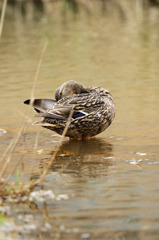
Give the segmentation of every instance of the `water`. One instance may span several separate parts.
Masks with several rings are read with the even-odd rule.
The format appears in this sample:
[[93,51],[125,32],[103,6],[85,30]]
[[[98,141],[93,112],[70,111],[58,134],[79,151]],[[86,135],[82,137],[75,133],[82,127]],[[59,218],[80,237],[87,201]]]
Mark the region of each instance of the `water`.
[[[55,89],[65,81],[72,79],[76,80],[87,86],[100,86],[109,90],[115,99],[116,117],[111,126],[97,137],[85,142],[64,140],[62,147],[51,168],[44,184],[44,190],[51,190],[57,194],[65,194],[68,199],[57,201],[51,201],[45,204],[39,204],[39,209],[25,209],[20,206],[12,210],[12,215],[16,219],[27,214],[34,215],[39,226],[43,226],[47,222],[52,227],[45,230],[32,230],[32,240],[40,236],[45,239],[158,239],[159,231],[159,154],[158,139],[159,135],[158,114],[159,99],[158,95],[159,89],[159,70],[158,66],[159,54],[158,42],[159,38],[158,19],[143,20],[131,18],[124,21],[117,16],[107,17],[96,14],[96,17],[81,15],[75,17],[71,14],[66,19],[61,16],[42,15],[39,19],[33,19],[32,15],[24,18],[18,9],[13,11],[8,8],[4,26],[3,36],[0,42],[0,92],[1,98],[0,133],[1,145],[0,152],[1,156],[20,127],[23,120],[27,115],[34,122],[33,111],[23,104],[24,100],[30,97],[31,91],[36,70],[44,43],[48,43],[39,74],[34,97],[53,98]],[[19,158],[22,157],[26,167],[26,177],[31,171],[33,160],[36,167],[32,171],[33,178],[40,174],[43,168],[51,157],[60,139],[55,133],[45,129],[40,129],[29,122],[25,133],[12,155],[12,163],[6,173],[11,173]],[[38,146],[34,155],[35,139],[39,131]],[[23,240],[27,234],[25,232]]]

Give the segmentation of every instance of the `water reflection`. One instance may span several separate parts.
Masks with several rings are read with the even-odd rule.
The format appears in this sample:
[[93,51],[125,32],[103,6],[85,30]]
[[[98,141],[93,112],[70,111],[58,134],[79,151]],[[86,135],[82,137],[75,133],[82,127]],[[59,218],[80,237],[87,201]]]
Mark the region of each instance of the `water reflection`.
[[[86,176],[91,177],[106,176],[108,171],[109,167],[114,165],[113,156],[113,145],[103,139],[97,138],[96,138],[86,141],[67,141],[63,143],[61,148],[52,166],[52,171],[54,172],[58,172],[66,174],[74,174],[77,176]],[[41,161],[40,165],[45,167],[47,159]],[[52,151],[53,152],[50,153],[51,157],[54,152]]]

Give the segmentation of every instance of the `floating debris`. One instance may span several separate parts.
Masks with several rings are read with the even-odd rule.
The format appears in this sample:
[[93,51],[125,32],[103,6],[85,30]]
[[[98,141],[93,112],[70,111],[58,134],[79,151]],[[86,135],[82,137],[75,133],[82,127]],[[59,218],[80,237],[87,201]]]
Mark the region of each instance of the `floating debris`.
[[49,223],[47,221],[42,229],[44,231],[48,231],[46,230],[52,229],[52,225]]
[[9,196],[7,199],[8,202],[11,203],[21,203],[19,202],[24,203],[29,200],[28,197],[29,196],[24,196],[18,195],[15,197]]
[[138,161],[134,159],[135,160],[132,160],[131,159],[130,164],[135,165],[139,164],[138,163]]
[[136,152],[137,155],[143,156],[148,155],[146,153]]
[[44,150],[42,149],[38,150],[37,151],[38,154],[43,154],[44,152]]
[[82,235],[81,233],[81,238],[84,239],[90,238],[90,233],[83,233]]
[[7,133],[7,131],[3,129],[0,129],[0,136],[1,136],[6,133]]
[[3,225],[3,226],[0,227],[0,230],[4,232],[10,233],[13,232],[17,232],[23,234],[27,234],[31,232],[36,230],[37,232],[38,227],[37,225],[32,223],[28,224],[18,225],[13,222],[5,221]]
[[104,159],[113,159],[115,157],[111,156],[109,157],[104,157]]
[[115,137],[113,136],[109,136],[110,139]]
[[153,161],[155,162],[150,162],[147,164],[152,165],[153,165],[157,164],[158,166],[159,162],[159,161]]
[[27,215],[18,215],[18,219],[21,220],[22,220],[26,223],[29,223],[34,220],[33,215],[29,214],[25,214]]
[[56,200],[68,200],[69,198],[67,194],[59,194],[56,198]]
[[30,193],[29,200],[29,201],[34,202],[44,202],[48,200],[59,200],[57,201],[64,200],[68,200],[69,198],[67,194],[62,194],[56,195],[52,192],[54,191],[48,190],[38,190],[40,191],[35,191]]
[[141,161],[142,163],[142,159],[136,160],[137,159],[133,159],[129,161],[130,164],[135,165],[139,165],[140,163]]
[[119,137],[121,138],[116,138],[117,141],[120,141],[124,139],[125,138]]
[[10,207],[8,206],[0,206],[0,213],[8,215],[10,214]]
[[[1,227],[0,225],[0,231],[1,233],[4,232],[8,234],[9,233],[13,233],[25,234],[29,234],[35,232],[40,228],[42,232],[48,232],[52,227],[49,222],[45,222],[44,225],[40,226],[39,225],[36,221],[35,223],[33,216],[31,219],[30,217],[30,222],[25,222],[25,221],[20,224],[20,225],[12,221],[5,221]],[[22,219],[21,218],[22,215],[20,215],[20,220],[25,220],[24,219],[25,217],[24,215]]]
[[54,195],[53,191],[49,190],[46,191],[42,190],[38,190],[40,191],[35,191],[30,193],[29,200],[33,202],[34,201],[43,202],[47,200],[51,200],[55,199],[55,193]]

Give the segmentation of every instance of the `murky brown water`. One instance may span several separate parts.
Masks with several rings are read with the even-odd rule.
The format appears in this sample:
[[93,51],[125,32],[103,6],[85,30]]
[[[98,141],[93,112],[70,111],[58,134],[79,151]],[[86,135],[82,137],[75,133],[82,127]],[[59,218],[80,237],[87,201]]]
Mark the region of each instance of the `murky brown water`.
[[[159,136],[159,115],[158,111],[159,101],[159,29],[157,20],[147,21],[141,21],[137,19],[131,19],[121,22],[119,18],[94,17],[77,17],[72,20],[58,18],[54,21],[44,15],[37,21],[29,18],[24,19],[18,10],[12,13],[9,9],[5,20],[3,36],[0,42],[0,87],[1,103],[0,128],[7,132],[0,135],[1,148],[0,153],[1,156],[19,128],[25,114],[34,120],[34,112],[22,103],[30,96],[34,77],[43,46],[47,40],[48,44],[40,71],[34,97],[53,97],[55,89],[66,80],[74,79],[87,86],[100,86],[109,90],[115,98],[116,117],[112,125],[104,132],[95,138],[85,142],[65,140],[61,150],[52,167],[46,179],[44,189],[51,189],[57,194],[65,194],[69,199],[50,202],[45,205],[39,205],[40,210],[33,210],[39,223],[45,219],[52,225],[50,230],[40,233],[43,239],[153,239],[158,239],[159,233],[159,152],[158,140]],[[50,158],[61,137],[48,130],[41,129],[36,153],[33,155],[35,140],[39,128],[28,123],[28,128],[22,142],[19,143],[13,156],[10,172],[15,165],[18,158],[22,155],[26,166],[26,172],[30,170],[33,160],[37,167],[33,171],[33,177],[39,174],[42,168]],[[15,209],[13,215],[32,213],[29,209],[24,209],[19,207]],[[29,239],[37,239],[36,233]]]

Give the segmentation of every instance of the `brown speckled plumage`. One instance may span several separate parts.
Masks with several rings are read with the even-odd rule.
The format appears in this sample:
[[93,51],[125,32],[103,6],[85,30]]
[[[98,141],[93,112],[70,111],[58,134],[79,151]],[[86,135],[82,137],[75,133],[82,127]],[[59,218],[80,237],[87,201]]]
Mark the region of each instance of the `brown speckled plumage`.
[[[56,101],[47,99],[39,100],[41,99],[35,99],[33,104],[34,108],[38,113],[36,116],[42,117],[41,121],[36,123],[40,123],[44,127],[56,132],[61,135],[62,134],[68,120],[71,111],[72,115],[71,122],[68,128],[66,135],[71,138],[85,138],[94,136],[100,133],[106,129],[110,125],[114,118],[115,114],[114,104],[113,99],[110,93],[105,89],[98,87],[85,88],[80,84],[74,81],[68,81],[57,89],[55,95]],[[40,101],[42,101],[44,106],[44,110],[42,112]],[[28,100],[23,103],[29,104],[31,102]],[[49,106],[47,110],[47,101],[49,101]]]

